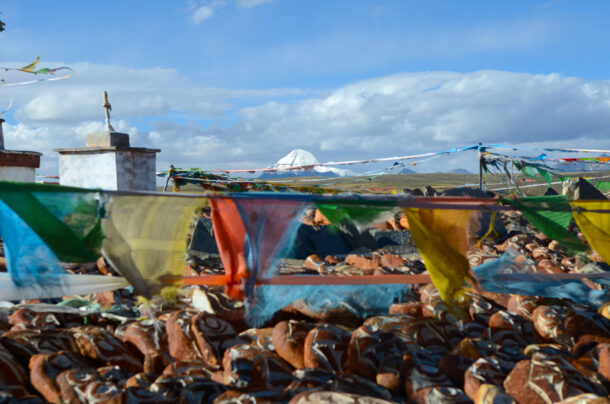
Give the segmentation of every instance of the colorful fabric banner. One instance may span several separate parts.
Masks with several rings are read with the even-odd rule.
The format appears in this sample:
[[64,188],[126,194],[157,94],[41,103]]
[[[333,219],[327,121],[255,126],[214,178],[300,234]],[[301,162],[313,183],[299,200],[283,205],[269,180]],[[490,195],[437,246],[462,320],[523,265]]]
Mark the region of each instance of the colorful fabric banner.
[[62,285],[62,278],[66,273],[60,266],[55,255],[32,229],[23,221],[21,217],[11,210],[4,202],[0,200],[0,237],[4,245],[4,249],[7,262],[7,268],[17,293],[20,288],[34,286],[44,287],[48,286],[58,287]]
[[387,313],[388,307],[410,290],[404,284],[382,285],[301,285],[297,287],[282,285],[261,285],[255,289],[255,305],[248,305],[246,319],[247,323],[254,327],[259,327],[274,316],[276,312],[293,303],[298,302],[299,307],[312,313],[324,313],[330,310],[341,309],[346,310],[363,319],[369,316]]
[[187,234],[189,226],[205,203],[203,198],[177,197],[157,195],[131,195],[109,194],[107,204],[108,210],[107,215],[102,224],[105,236],[101,249],[109,263],[133,285],[135,293],[150,298],[154,292],[163,286],[164,277],[182,277],[184,273]]
[[[572,206],[576,208],[573,212],[574,219],[589,243],[596,252],[603,258],[606,263],[610,263],[610,200],[602,201],[572,201]],[[588,210],[604,210],[607,212],[592,212]]]
[[596,188],[601,191],[603,192],[610,191],[610,181],[598,181],[596,185]]
[[466,293],[465,282],[472,279],[469,273],[469,263],[465,255],[468,248],[469,229],[473,212],[462,210],[442,210],[405,208],[405,212],[413,239],[422,257],[432,281],[439,292],[440,297],[455,314],[464,317],[465,315],[459,305],[466,301]]
[[518,200],[508,198],[501,201],[511,205],[518,209],[533,226],[550,238],[559,242],[571,251],[581,252],[586,250],[586,245],[581,242],[576,235],[566,229],[572,218],[570,202],[565,196],[561,195],[522,198]]
[[[530,262],[526,257],[516,255],[512,251],[508,251],[500,258],[472,269],[483,289],[489,292],[558,298],[565,298],[580,304],[591,304],[599,306],[610,299],[610,293],[609,289],[597,290],[591,289],[580,280],[560,279],[552,279],[544,278],[535,273],[535,264]],[[610,286],[610,279],[595,279],[594,281]]]
[[100,248],[103,235],[100,222],[103,206],[98,192],[83,189],[43,184],[0,182],[0,199],[28,225],[56,255],[63,262],[91,262],[97,260],[100,256]]
[[349,203],[333,203],[317,202],[316,206],[332,225],[338,225],[345,221],[352,222],[360,231],[366,226],[372,226],[381,221],[386,221],[393,214],[392,207],[386,204],[382,206],[378,206],[372,203],[364,203],[359,202]]
[[246,263],[244,244],[246,240],[246,230],[236,205],[232,199],[228,198],[224,199],[209,199],[212,209],[211,213],[215,238],[220,257],[225,271],[225,292],[231,297],[237,299],[243,299],[244,295],[242,284],[242,280],[248,278],[248,271]]
[[[232,203],[225,200],[219,203],[215,200],[212,204],[215,235],[217,235],[217,245],[220,252],[228,282],[227,289],[228,293],[233,296],[244,296],[249,300],[253,299],[256,281],[274,276],[275,270],[274,260],[282,255],[282,250],[290,248],[305,205],[300,200],[281,199],[270,197],[256,198],[236,196],[232,199]],[[241,227],[236,221],[235,211],[237,211],[242,222]],[[245,284],[242,290],[239,284],[243,279]]]

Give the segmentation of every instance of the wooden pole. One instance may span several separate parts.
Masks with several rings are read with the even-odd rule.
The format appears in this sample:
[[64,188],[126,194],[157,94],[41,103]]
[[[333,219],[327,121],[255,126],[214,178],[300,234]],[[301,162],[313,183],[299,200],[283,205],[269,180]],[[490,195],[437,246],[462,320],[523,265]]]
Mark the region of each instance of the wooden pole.
[[174,168],[173,164],[170,164],[170,167],[168,171],[167,176],[166,184],[165,184],[163,192],[166,192],[169,181]]
[[479,154],[478,152],[479,160],[479,189],[482,190],[483,190],[483,172],[482,155],[481,148],[480,150],[481,143],[479,143]]

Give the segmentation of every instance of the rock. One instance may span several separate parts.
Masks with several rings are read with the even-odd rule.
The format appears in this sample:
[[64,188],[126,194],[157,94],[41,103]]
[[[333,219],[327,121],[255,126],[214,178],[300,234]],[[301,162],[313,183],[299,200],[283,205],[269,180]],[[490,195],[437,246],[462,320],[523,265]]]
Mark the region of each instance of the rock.
[[[109,401],[102,400],[121,394],[116,386],[111,383],[104,385],[99,376],[94,370],[74,369],[64,371],[57,376],[56,381],[59,387],[61,400],[66,403],[97,402],[103,401],[107,402]],[[103,397],[99,397],[101,392]],[[105,397],[102,392],[106,393]]]
[[215,316],[205,313],[200,313],[191,317],[191,334],[202,358],[211,367],[218,367],[221,363],[224,350],[236,343],[237,334],[231,324],[227,321]]
[[586,394],[582,394],[568,398],[557,403],[558,404],[610,404],[610,397],[601,397],[597,395],[589,393],[584,393]]
[[450,349],[458,343],[464,337],[458,328],[454,325],[441,320],[428,318],[410,320],[406,323],[404,333],[409,336],[411,340],[415,341],[422,347],[429,351],[433,351],[443,355],[449,353]]
[[37,354],[32,357],[30,361],[30,381],[33,387],[49,402],[57,402],[60,396],[60,390],[55,380],[61,372],[71,369],[93,369],[92,364],[85,358],[80,355],[63,351],[45,354]]
[[327,265],[327,263],[321,258],[317,255],[316,254],[312,254],[307,257],[304,264],[305,268],[315,271],[316,271],[322,274],[324,273],[324,269]]
[[468,310],[470,317],[473,321],[477,321],[483,324],[488,324],[491,316],[496,312],[501,309],[501,307],[489,301],[478,296],[474,296],[471,300],[469,305]]
[[516,364],[513,362],[502,360],[494,356],[484,358],[480,358],[470,366],[464,375],[464,392],[473,400],[475,399],[477,392],[482,385],[489,384],[497,386],[501,386],[506,377],[511,371]]
[[605,337],[610,336],[610,321],[597,312],[590,311],[582,309],[574,309],[569,312],[565,318],[563,324],[567,334],[575,340],[576,340],[582,335],[597,335],[601,337]]
[[187,254],[191,251],[212,254],[218,254],[217,246],[214,237],[213,224],[211,218],[204,216],[200,216],[197,222],[187,249]]
[[130,403],[147,404],[170,404],[176,402],[174,398],[164,397],[159,394],[142,388],[136,387],[126,387],[123,391],[121,395],[121,403],[132,404]]
[[160,376],[167,378],[178,378],[188,376],[200,376],[204,378],[211,378],[216,368],[210,367],[206,362],[200,361],[191,361],[189,362],[177,361],[171,363],[164,368]]
[[565,344],[570,344],[571,340],[564,326],[564,321],[567,314],[567,308],[560,306],[549,306],[543,305],[537,307],[532,314],[532,322],[538,335],[543,342],[553,342]]
[[240,344],[232,347],[226,350],[223,358],[224,378],[224,384],[239,389],[266,390],[276,390],[287,386],[295,379],[291,374],[291,370],[288,364],[272,353],[252,345]]
[[204,404],[212,402],[227,390],[227,387],[210,379],[201,379],[188,384],[181,389],[179,400],[180,403],[197,403]]
[[283,359],[289,363],[295,368],[299,369],[304,367],[304,346],[307,335],[314,326],[310,323],[292,320],[278,322],[273,329],[272,338],[276,353]]
[[390,268],[395,269],[404,266],[407,261],[399,256],[395,255],[396,254],[386,253],[388,254],[383,254],[380,259],[380,264],[381,266]]
[[24,368],[27,368],[31,356],[40,353],[53,353],[59,351],[80,352],[74,340],[73,335],[69,330],[59,329],[26,329],[28,330],[12,331],[6,332],[0,336],[0,343],[11,352]]
[[412,401],[416,404],[468,404],[472,402],[461,389],[453,387],[436,387],[427,387],[419,390],[410,397]]
[[564,356],[547,355],[541,352],[533,354],[532,359],[520,361],[510,373],[504,382],[504,387],[507,393],[513,397],[517,402],[540,403],[557,402],[584,393],[592,393],[600,395],[608,395],[608,390],[601,376],[595,372],[576,367]]
[[104,257],[100,257],[96,262],[97,268],[100,273],[104,275],[107,275],[122,276],[116,272],[107,262]]
[[396,254],[405,254],[403,255],[413,254],[418,252],[409,231],[386,230],[370,229],[368,232],[374,240],[378,248],[382,248],[386,251]]
[[302,392],[325,391],[332,391],[376,397],[386,400],[391,400],[392,396],[388,390],[368,380],[355,375],[349,376],[339,377],[332,372],[320,369],[307,368],[294,371],[293,375],[296,379],[284,390],[286,397],[293,397]]
[[424,304],[420,302],[412,302],[408,303],[400,303],[392,304],[389,308],[389,315],[401,316],[418,317],[422,317],[422,312]]
[[328,225],[312,232],[309,236],[309,239],[314,248],[314,252],[320,254],[331,254],[335,255],[340,254],[347,254],[352,250],[338,231],[331,232]]
[[303,392],[298,394],[289,401],[289,404],[332,404],[336,403],[355,404],[389,404],[392,402],[377,398],[333,391],[315,391],[313,392]]
[[604,344],[599,351],[599,359],[598,372],[607,379],[610,380],[610,344]]
[[245,331],[239,334],[238,339],[239,343],[247,343],[264,350],[271,351],[275,350],[272,337],[273,329],[271,326],[266,328],[252,328]]
[[464,375],[467,370],[475,361],[467,356],[452,354],[445,355],[439,362],[438,365],[439,370],[448,377],[454,386],[463,389],[464,387]]
[[304,345],[304,365],[307,367],[324,369],[336,372],[341,376],[344,372],[344,363],[351,335],[349,331],[344,328],[329,324],[327,325],[322,325],[312,329],[307,335]]
[[540,300],[538,297],[515,295],[511,295],[508,302],[507,309],[511,312],[519,315],[528,320],[532,319],[534,309],[540,304]]
[[4,391],[18,399],[25,398],[30,395],[26,387],[28,380],[26,369],[18,363],[16,358],[4,346],[0,345],[0,365],[2,366],[2,370],[0,373],[0,391]]
[[167,335],[165,331],[165,323],[158,321],[156,324],[152,321],[133,321],[127,325],[121,335],[114,334],[124,342],[134,346],[145,356],[156,354],[162,359],[166,365],[170,360],[167,348]]
[[124,387],[127,388],[131,387],[144,389],[148,390],[149,386],[153,384],[157,377],[157,375],[148,373],[141,372],[134,375],[129,378],[125,383]]
[[80,314],[62,313],[36,312],[27,308],[19,308],[12,313],[9,317],[9,323],[13,326],[10,330],[38,329],[68,328],[74,326],[78,326],[83,324],[83,318]]
[[374,254],[372,258],[368,258],[363,256],[354,254],[349,254],[345,259],[345,263],[349,265],[355,266],[364,270],[373,270],[380,267],[380,261],[379,256]]
[[135,373],[142,369],[142,363],[122,342],[111,334],[100,328],[91,326],[84,326],[71,329],[74,335],[74,339],[82,355],[100,363],[107,365],[117,365],[127,371]]
[[315,209],[314,217],[313,221],[314,225],[320,226],[324,226],[332,224],[330,222],[319,209]]
[[493,329],[503,329],[512,330],[525,340],[528,344],[532,344],[536,342],[534,330],[532,323],[520,316],[504,310],[501,310],[494,313],[489,319],[489,327]]
[[439,353],[422,349],[417,349],[406,354],[403,359],[403,373],[405,377],[405,395],[412,396],[419,390],[430,387],[453,387],[447,375],[440,371],[438,364],[442,356]]
[[[404,342],[398,337],[392,334],[365,326],[358,328],[353,332],[348,346],[345,364],[344,368],[347,373],[354,374],[364,377],[370,380],[375,380],[382,361],[387,361],[393,356],[400,358],[406,353],[407,348]],[[399,365],[396,369],[398,374]],[[389,371],[386,368],[384,372]]]
[[190,333],[192,314],[185,311],[175,311],[169,315],[166,321],[166,327],[168,339],[169,352],[172,357],[180,361],[184,361],[203,360],[201,354],[198,350],[197,345],[193,343],[191,334]]
[[515,402],[512,397],[504,392],[503,388],[495,385],[489,384],[482,384],[477,391],[474,400],[474,404],[514,404]]

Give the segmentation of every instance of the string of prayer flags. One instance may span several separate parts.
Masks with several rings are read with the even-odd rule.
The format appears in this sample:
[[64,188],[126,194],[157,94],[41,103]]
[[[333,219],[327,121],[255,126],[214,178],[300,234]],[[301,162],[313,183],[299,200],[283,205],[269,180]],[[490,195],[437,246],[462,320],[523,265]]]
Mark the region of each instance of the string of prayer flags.
[[203,198],[178,197],[142,194],[134,195],[108,194],[107,212],[102,224],[105,236],[102,245],[104,255],[113,268],[127,278],[134,288],[135,293],[149,298],[163,286],[165,278],[172,279],[176,277],[182,278],[184,274],[186,243],[189,226],[204,205]]
[[0,67],[0,70],[4,70],[6,72],[34,74],[38,78],[34,79],[23,80],[22,78],[10,79],[0,78],[0,87],[5,86],[11,86],[31,84],[36,82],[60,80],[70,78],[74,73],[72,69],[64,66],[55,68],[44,68],[36,69],[40,58],[39,54],[35,61],[27,65],[20,68]]
[[473,279],[469,273],[469,262],[465,256],[468,246],[469,228],[473,212],[464,210],[449,210],[404,208],[412,237],[430,275],[432,281],[436,287],[442,300],[447,304],[448,308],[460,317],[465,317],[465,314],[459,306],[466,301],[466,281]]

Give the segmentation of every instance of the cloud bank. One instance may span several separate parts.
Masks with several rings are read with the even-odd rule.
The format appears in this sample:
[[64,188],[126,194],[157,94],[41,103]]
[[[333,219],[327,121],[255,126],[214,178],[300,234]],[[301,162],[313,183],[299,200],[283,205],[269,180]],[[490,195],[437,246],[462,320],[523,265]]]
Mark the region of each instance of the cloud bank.
[[[221,168],[244,168],[269,165],[293,149],[300,148],[313,152],[320,161],[382,157],[441,150],[480,142],[530,146],[610,148],[610,81],[590,81],[555,74],[539,75],[500,71],[403,73],[354,82],[340,88],[320,90],[278,89],[257,90],[208,88],[191,84],[175,70],[157,68],[137,70],[111,66],[83,64],[74,66],[78,74],[72,80],[25,87],[15,97],[14,117],[5,128],[5,142],[8,148],[36,150],[46,152],[43,169],[53,171],[58,166],[52,148],[84,146],[86,133],[102,129],[101,91],[109,90],[113,124],[117,129],[130,133],[132,145],[163,149],[158,158],[158,169],[165,169],[169,163],[184,167]],[[7,102],[6,96],[0,96],[0,103]]]

